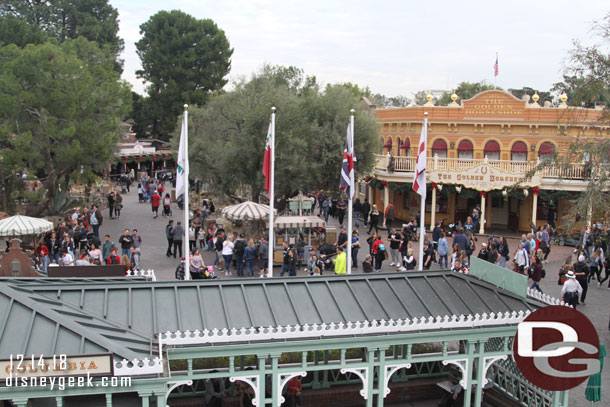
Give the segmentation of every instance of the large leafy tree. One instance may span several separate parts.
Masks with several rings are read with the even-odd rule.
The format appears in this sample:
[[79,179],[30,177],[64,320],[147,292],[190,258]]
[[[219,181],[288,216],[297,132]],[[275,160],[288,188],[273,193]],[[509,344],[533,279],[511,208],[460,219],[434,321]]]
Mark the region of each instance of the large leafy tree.
[[[569,55],[562,82],[555,84],[554,89],[559,93],[566,91],[570,107],[566,111],[565,118],[579,125],[586,124],[593,126],[607,127],[610,123],[610,12],[603,19],[594,23],[593,30],[594,35],[592,44],[587,46],[575,40]],[[564,228],[571,229],[577,220],[610,220],[610,147],[610,140],[603,131],[600,137],[588,138],[577,137],[565,152],[552,159],[545,160],[537,167],[536,171],[551,165],[557,165],[568,168],[575,164],[585,163],[586,190],[573,200],[568,216],[561,219]],[[601,109],[601,115],[593,119],[582,110],[582,106]]]
[[175,126],[177,117],[180,113],[184,104],[204,106],[212,92],[222,89],[227,82],[225,78],[230,71],[232,51],[224,32],[210,19],[197,19],[181,11],[160,11],[139,27],[143,37],[136,44],[138,54],[142,62],[142,70],[137,71],[138,76],[147,82],[148,99],[149,109],[153,117],[152,130],[153,134],[162,139],[168,139]]
[[[279,195],[290,196],[301,190],[322,188],[337,191],[342,157],[350,109],[355,108],[355,150],[357,159],[356,168],[357,174],[367,174],[374,164],[373,152],[378,149],[377,128],[374,112],[370,112],[361,100],[362,92],[358,87],[350,84],[328,85],[321,91],[314,77],[305,76],[302,71],[293,67],[276,67],[266,66],[249,80],[242,80],[236,83],[233,90],[213,97],[204,108],[190,109],[190,121],[189,125],[191,176],[206,180],[226,194],[234,194],[240,187],[247,186],[255,200],[263,189],[264,179],[261,172],[271,106],[277,107],[276,134],[276,190]],[[173,141],[177,144],[178,133]]]
[[[462,100],[467,100],[484,91],[496,89],[501,89],[489,84],[484,81],[479,82],[462,82],[456,87],[455,92],[459,98],[455,101],[460,104]],[[435,101],[435,106],[446,106],[452,102],[451,97],[452,92],[445,92],[439,99]]]
[[61,45],[48,43],[20,48],[13,44],[0,48],[0,136],[1,162],[13,171],[23,169],[41,180],[46,190],[45,200],[31,211],[34,215],[41,213],[53,199],[59,184],[65,189],[75,177],[91,178],[94,174],[102,171],[112,157],[112,148],[118,137],[119,118],[128,110],[130,101],[129,87],[120,81],[119,74],[114,68],[114,54],[83,38],[64,41]]
[[[19,19],[29,25],[34,32],[43,32],[52,37],[57,39],[60,43],[68,39],[75,39],[81,36],[91,41],[95,41],[101,46],[108,49],[116,58],[115,69],[121,71],[121,64],[118,57],[124,46],[123,40],[118,36],[119,25],[117,9],[110,5],[108,0],[3,0],[0,4],[0,25],[7,23],[1,21],[6,19],[9,24],[14,24],[10,17]],[[0,40],[5,44],[12,43],[23,46],[25,38],[15,35],[5,39],[0,36]],[[26,43],[39,43],[36,37]],[[31,37],[31,33],[26,33]]]
[[520,89],[508,89],[508,92],[517,98],[522,99],[524,95],[533,96],[537,91],[539,98],[538,102],[541,106],[545,101],[553,102],[554,98],[551,91],[540,91],[530,87],[523,87]]

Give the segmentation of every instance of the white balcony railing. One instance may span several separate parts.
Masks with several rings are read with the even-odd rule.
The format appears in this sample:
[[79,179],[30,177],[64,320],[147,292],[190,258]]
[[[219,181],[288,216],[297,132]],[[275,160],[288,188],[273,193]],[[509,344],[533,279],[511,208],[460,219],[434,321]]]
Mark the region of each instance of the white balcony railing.
[[[428,157],[428,167],[429,171],[441,170],[439,171],[463,171],[481,164],[485,163],[486,159],[468,159],[450,158]],[[584,164],[580,163],[576,163],[566,166],[556,166],[543,168],[539,173],[540,176],[547,178],[555,178],[581,180],[585,178],[585,171]],[[540,163],[528,161],[487,160],[487,164],[502,171],[517,174],[525,174],[535,168]],[[394,172],[415,172],[416,157],[394,156]],[[384,171],[387,170],[389,157],[386,155],[381,155],[377,154],[375,169]]]

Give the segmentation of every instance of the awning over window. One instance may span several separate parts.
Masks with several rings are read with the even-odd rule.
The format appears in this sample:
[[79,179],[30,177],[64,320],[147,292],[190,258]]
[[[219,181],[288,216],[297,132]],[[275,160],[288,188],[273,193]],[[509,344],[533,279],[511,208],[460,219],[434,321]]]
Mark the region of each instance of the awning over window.
[[527,147],[525,143],[521,141],[518,141],[513,144],[511,149],[511,153],[519,153],[524,154],[522,153],[527,153]]
[[400,146],[400,149],[409,149],[410,147],[410,139],[408,138],[406,138]]
[[391,148],[392,146],[392,138],[388,138],[384,144],[383,147],[386,148]]
[[467,140],[461,140],[458,146],[458,151],[473,151],[473,145],[471,141]]
[[549,142],[545,142],[540,146],[539,150],[539,154],[541,155],[554,154],[555,150],[555,146],[551,143]]
[[436,139],[433,143],[432,148],[433,152],[435,150],[447,150],[447,146],[446,142],[442,139]]
[[500,152],[500,146],[498,142],[493,140],[489,141],[485,144],[484,151],[486,153],[491,153]]

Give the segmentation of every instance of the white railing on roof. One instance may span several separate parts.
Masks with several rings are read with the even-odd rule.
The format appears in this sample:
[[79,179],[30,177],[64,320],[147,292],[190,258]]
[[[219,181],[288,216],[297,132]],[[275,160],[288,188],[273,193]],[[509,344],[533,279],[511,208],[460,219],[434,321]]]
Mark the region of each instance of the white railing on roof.
[[159,334],[163,345],[188,345],[208,343],[222,343],[306,338],[396,333],[402,333],[426,330],[457,329],[504,325],[515,325],[521,322],[531,311],[524,311],[486,314],[441,316],[434,317],[392,320],[388,320],[322,324],[292,325],[272,327],[256,327],[236,329],[221,329],[167,332]]
[[114,363],[114,376],[129,376],[146,375],[163,373],[163,367],[162,360],[157,357],[151,360],[147,358],[139,359],[116,361]]
[[153,281],[157,281],[157,279],[154,270],[150,269],[146,270],[140,269],[142,270],[133,270],[135,271],[128,270],[127,272],[127,276],[134,277],[144,277]]
[[570,306],[561,299],[542,293],[535,289],[527,288],[527,294],[528,296],[550,305],[555,305]]

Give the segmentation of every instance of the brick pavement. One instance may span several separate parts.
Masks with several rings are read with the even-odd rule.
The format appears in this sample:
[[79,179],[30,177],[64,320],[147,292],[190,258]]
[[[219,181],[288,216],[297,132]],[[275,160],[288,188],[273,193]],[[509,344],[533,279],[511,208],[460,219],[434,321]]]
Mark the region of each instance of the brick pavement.
[[[155,270],[157,277],[162,280],[173,279],[175,270],[180,260],[165,257],[167,243],[165,237],[165,229],[168,219],[161,216],[154,220],[149,203],[138,203],[137,195],[133,188],[131,192],[123,195],[123,208],[120,219],[108,219],[106,216],[100,234],[109,234],[116,244],[120,235],[125,228],[137,228],[142,238],[142,254],[141,263],[143,268]],[[610,303],[610,289],[600,288],[595,283],[590,286],[586,304],[577,309],[582,312],[591,320],[598,330],[600,336],[600,340],[610,347],[610,332],[608,328]],[[559,297],[562,288],[557,285],[557,271],[567,256],[572,253],[573,248],[569,247],[553,246],[549,259],[549,264],[545,264],[546,277],[541,284],[541,288],[545,293]],[[570,406],[579,407],[592,405],[583,398],[586,383],[571,391],[570,398]],[[368,247],[366,240],[368,236],[365,229],[362,225],[359,229],[363,249],[360,250],[359,261],[363,260]],[[606,362],[602,376],[602,389],[610,389],[610,362]],[[183,219],[183,211],[174,206],[172,219],[176,222]],[[211,253],[203,251],[203,257],[206,264],[212,264],[215,256]],[[610,405],[610,396],[607,391],[602,391],[602,405]],[[507,238],[512,253],[517,246],[517,238]],[[395,271],[395,268],[389,266],[390,261],[384,261],[382,271]],[[332,218],[328,221],[331,226],[338,226],[338,222]],[[299,270],[297,274],[301,276],[307,275],[303,270]],[[279,268],[275,268],[275,275],[279,275]],[[223,273],[218,273],[220,278],[226,278]],[[418,254],[418,244],[413,249]],[[431,269],[439,269],[436,263]],[[234,271],[232,279],[237,277]]]

